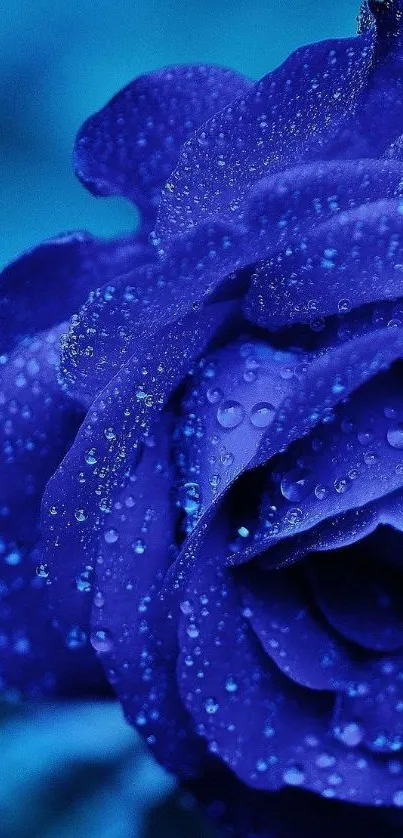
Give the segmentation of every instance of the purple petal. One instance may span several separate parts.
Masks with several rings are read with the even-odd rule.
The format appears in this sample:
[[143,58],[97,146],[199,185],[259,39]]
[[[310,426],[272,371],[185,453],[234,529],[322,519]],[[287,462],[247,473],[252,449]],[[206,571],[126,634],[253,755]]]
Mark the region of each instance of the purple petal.
[[372,804],[391,805],[401,791],[402,782],[398,774],[392,776],[382,762],[363,750],[347,746],[334,736],[332,728],[332,700],[328,693],[313,691],[297,686],[280,674],[255,641],[242,611],[242,606],[230,571],[222,569],[222,562],[218,557],[226,545],[226,533],[215,527],[199,558],[187,590],[180,630],[181,653],[178,664],[178,679],[182,699],[195,721],[199,735],[208,741],[211,752],[218,755],[246,785],[263,791],[284,786],[295,786],[341,800]]
[[[403,594],[400,589],[399,574],[396,570],[382,562],[382,552],[376,557],[367,554],[372,542],[370,538],[361,546],[361,554],[357,554],[357,549],[338,552],[337,556],[328,554],[317,558],[311,564],[310,572],[316,600],[331,625],[344,637],[368,649],[383,652],[392,651],[403,646]],[[384,538],[388,539],[388,534],[384,530]]]
[[21,341],[9,357],[3,355],[0,370],[0,416],[1,420],[0,497],[0,679],[2,688],[8,691],[19,690],[24,696],[37,697],[46,694],[68,695],[75,692],[104,691],[105,687],[100,669],[89,646],[86,632],[73,630],[61,637],[54,629],[48,601],[48,568],[41,558],[37,545],[39,534],[39,514],[42,492],[53,471],[57,468],[82,420],[82,410],[60,390],[57,381],[58,343],[63,326]]
[[322,427],[303,439],[298,441],[274,462],[264,481],[266,489],[260,512],[260,521],[251,538],[250,553],[263,552],[280,540],[314,528],[322,521],[339,516],[355,508],[357,524],[362,511],[365,518],[365,507],[402,488],[403,480],[403,402],[400,396],[400,371],[392,370],[377,377],[354,393],[348,402],[340,406],[336,413],[329,412]]
[[[237,231],[231,231],[219,225],[207,226],[196,230],[188,239],[177,241],[163,262],[143,265],[138,269],[117,279],[92,295],[73,321],[63,349],[61,371],[68,392],[88,404],[110,380],[135,349],[154,334],[157,342],[159,332],[190,312],[198,310],[223,281],[234,267],[241,252]],[[233,276],[227,297],[237,297],[240,292],[238,279]]]
[[323,42],[299,49],[280,67],[255,84],[252,89],[203,126],[184,148],[177,167],[163,193],[156,233],[162,238],[170,238],[209,218],[219,218],[223,221],[237,222],[247,193],[257,182],[271,172],[297,163],[307,158],[313,149],[321,149],[349,114],[367,77],[372,55],[372,32],[362,38]]
[[86,233],[71,233],[48,241],[25,253],[5,268],[0,275],[0,318],[1,350],[6,351],[21,337],[28,336],[59,324],[73,314],[85,300],[91,290],[106,283],[109,278],[122,271],[128,258],[136,263],[149,259],[151,250],[133,238],[114,241],[98,240]]
[[92,641],[128,719],[146,739],[158,759],[168,768],[183,778],[193,774],[199,758],[199,749],[194,741],[194,735],[177,693],[175,672],[177,650],[176,619],[159,596],[162,580],[174,556],[175,507],[172,501],[172,468],[170,464],[170,449],[173,419],[168,413],[157,425],[155,437],[151,437],[140,462],[123,489],[116,494],[114,504],[98,546],[96,586],[92,616]]
[[259,265],[253,275],[251,287],[246,299],[246,315],[260,326],[276,329],[295,323],[309,323],[313,317],[322,317],[347,311],[378,300],[393,299],[403,295],[403,248],[401,244],[401,234],[403,227],[403,205],[401,199],[377,200],[335,215],[330,221],[315,224],[311,230],[298,241]]
[[[86,627],[89,620],[88,603],[84,602],[79,590],[71,590],[74,580],[88,567],[93,568],[97,553],[99,536],[107,525],[105,517],[110,509],[114,494],[132,465],[157,416],[196,358],[233,310],[226,304],[217,304],[198,312],[194,312],[186,319],[160,332],[157,341],[153,335],[141,343],[131,357],[93,403],[65,459],[47,486],[42,503],[42,524],[44,561],[50,564],[52,581],[51,593],[58,617],[62,625],[77,624]],[[66,598],[66,590],[72,591]],[[57,513],[50,514],[54,507]]]
[[239,587],[244,607],[244,612],[267,654],[284,674],[300,685],[316,690],[328,690],[332,691],[346,689],[349,681],[355,680],[355,662],[345,643],[332,632],[314,608],[308,588],[294,568],[267,573],[248,567],[241,571]]
[[[175,433],[177,462],[181,480],[178,491],[179,503],[187,514],[190,527],[203,515],[254,457],[263,434],[267,429],[292,385],[293,371],[297,361],[304,359],[302,355],[277,351],[263,342],[252,341],[246,336],[244,340],[239,340],[217,351],[200,362],[198,371],[192,378],[182,406],[182,414]],[[197,502],[189,496],[192,492],[198,496]]]
[[77,175],[90,191],[97,195],[122,195],[136,202],[147,217],[157,207],[161,189],[178,160],[180,147],[194,132],[197,127],[223,108],[230,101],[245,93],[251,85],[244,77],[231,70],[209,65],[183,65],[169,67],[140,77],[119,92],[105,107],[86,122],[78,134],[75,151],[75,164]]

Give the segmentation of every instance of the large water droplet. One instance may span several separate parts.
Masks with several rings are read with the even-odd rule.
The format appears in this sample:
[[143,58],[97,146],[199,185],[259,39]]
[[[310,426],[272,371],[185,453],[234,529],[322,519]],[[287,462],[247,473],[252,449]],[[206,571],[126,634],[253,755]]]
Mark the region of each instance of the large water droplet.
[[102,653],[108,652],[112,649],[113,645],[113,640],[111,635],[109,631],[105,629],[99,629],[92,632],[90,636],[90,640],[91,644],[96,651]]
[[252,408],[250,414],[250,420],[253,426],[257,428],[265,428],[272,423],[275,413],[275,408],[270,402],[257,402]]
[[290,501],[300,501],[306,498],[311,492],[313,487],[310,472],[302,468],[296,468],[285,474],[282,479],[280,486],[283,496]]
[[283,774],[283,778],[284,782],[288,785],[295,786],[301,786],[305,779],[305,775],[303,770],[298,766],[294,765],[289,767],[285,770]]
[[219,707],[218,702],[213,698],[207,698],[204,704],[206,712],[211,715],[216,713]]
[[222,428],[228,429],[232,429],[240,425],[244,419],[245,413],[243,406],[239,402],[232,400],[227,400],[221,404],[217,411],[217,419]]
[[115,543],[118,539],[119,535],[118,531],[114,528],[110,528],[106,530],[105,529],[104,536],[105,542],[110,545]]
[[399,422],[399,424],[392,428],[387,431],[387,440],[389,444],[392,448],[400,450],[403,449],[403,424]]
[[197,515],[200,507],[200,492],[199,485],[194,482],[188,482],[179,488],[179,503],[180,505],[188,515]]

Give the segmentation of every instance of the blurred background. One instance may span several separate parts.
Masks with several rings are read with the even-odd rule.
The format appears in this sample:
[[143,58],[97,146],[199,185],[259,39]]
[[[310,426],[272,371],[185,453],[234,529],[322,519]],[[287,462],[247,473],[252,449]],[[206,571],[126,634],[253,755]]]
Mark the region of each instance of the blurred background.
[[123,201],[94,199],[76,182],[71,170],[71,150],[76,132],[86,117],[99,108],[121,87],[137,75],[171,63],[212,62],[230,66],[256,79],[284,60],[289,52],[304,43],[329,37],[341,37],[353,33],[359,0],[202,0],[90,0],[15,0],[2,4],[0,38],[0,267],[23,249],[61,231],[83,228],[105,235],[131,229],[134,211]]
[[[230,66],[256,79],[278,64],[297,46],[320,39],[353,35],[360,0],[202,0],[49,0],[15,0],[2,5],[0,32],[0,268],[22,250],[61,231],[84,228],[96,234],[111,235],[131,229],[135,219],[134,209],[122,199],[95,199],[76,182],[71,169],[71,152],[76,132],[86,117],[105,103],[120,88],[137,75],[171,63],[210,62]],[[137,838],[145,829],[145,813],[166,798],[147,823],[148,838],[198,838],[209,834],[186,800],[180,803],[172,794],[173,783],[150,759],[134,737],[120,752],[123,722],[115,719],[116,730],[107,722],[109,709],[90,710],[90,722],[85,724],[87,709],[49,710],[4,710],[0,731],[2,749],[0,795],[0,838],[104,838]],[[112,739],[104,741],[107,729]]]

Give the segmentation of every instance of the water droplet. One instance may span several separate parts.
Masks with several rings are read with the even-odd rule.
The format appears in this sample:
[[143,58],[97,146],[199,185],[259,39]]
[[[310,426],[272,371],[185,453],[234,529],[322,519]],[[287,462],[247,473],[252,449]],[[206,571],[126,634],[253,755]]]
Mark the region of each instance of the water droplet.
[[302,468],[296,468],[283,475],[280,486],[283,496],[290,501],[300,501],[306,498],[311,492],[313,487],[310,472]]
[[84,509],[80,508],[76,508],[74,512],[74,515],[77,521],[81,523],[85,521],[87,517],[87,514]]
[[275,408],[270,402],[257,402],[252,408],[250,414],[250,420],[253,426],[257,428],[264,428],[271,424],[275,414]]
[[137,555],[143,555],[146,549],[146,545],[145,543],[142,539],[138,538],[133,542],[132,547],[134,551]]
[[226,679],[225,684],[225,688],[228,693],[235,693],[238,689],[238,685],[234,678],[230,676]]
[[341,730],[338,736],[348,747],[356,747],[362,741],[364,733],[361,727],[356,722],[352,722],[345,725]]
[[210,404],[214,404],[221,400],[223,396],[223,392],[218,388],[214,387],[210,387],[207,391],[206,395],[207,399]]
[[303,521],[303,511],[299,508],[293,508],[288,511],[285,517],[285,521],[292,526],[296,526]]
[[119,535],[118,531],[114,528],[110,528],[106,530],[105,529],[104,536],[105,542],[110,545],[115,543],[118,539]]
[[91,585],[91,570],[87,569],[80,574],[76,577],[76,586],[78,591],[85,593],[90,591],[92,586]]
[[10,566],[14,566],[18,565],[21,561],[21,553],[17,550],[16,549],[11,551],[6,555],[4,557],[4,562]]
[[77,626],[73,626],[68,632],[66,636],[66,646],[70,649],[75,649],[82,648],[86,644],[87,638],[86,633]]
[[371,443],[374,437],[374,435],[372,431],[368,429],[367,430],[358,432],[357,435],[358,442],[362,445],[365,446]]
[[219,708],[219,704],[218,703],[215,699],[211,698],[207,698],[205,701],[204,705],[206,712],[210,715],[212,715],[216,713]]
[[85,459],[86,463],[90,465],[94,465],[97,461],[96,452],[95,448],[91,448],[86,452]]
[[244,418],[245,414],[244,408],[242,406],[239,402],[232,400],[227,400],[217,409],[217,419],[222,428],[231,429],[235,428],[241,424]]
[[200,508],[200,489],[198,484],[194,482],[188,482],[179,488],[179,504],[188,515],[197,515]]
[[99,629],[92,632],[90,636],[90,642],[93,647],[97,652],[104,653],[110,651],[113,647],[113,640],[111,635],[109,631],[105,629]]
[[284,782],[288,785],[294,786],[298,786],[302,785],[305,779],[305,774],[301,767],[294,765],[296,766],[291,766],[286,769],[283,774],[283,778]]
[[338,309],[339,313],[344,314],[350,312],[351,308],[351,302],[348,298],[339,300],[338,305]]
[[334,487],[335,489],[338,494],[344,494],[350,487],[351,489],[351,484],[347,478],[337,478],[334,482]]
[[397,790],[393,795],[393,804],[399,807],[403,807],[403,790]]
[[400,450],[403,449],[403,424],[400,423],[393,428],[390,428],[387,432],[387,440],[389,444],[392,448]]
[[317,485],[315,488],[314,493],[318,500],[324,500],[327,496],[329,492],[328,488],[325,486],[321,485]]
[[105,600],[103,595],[101,591],[97,591],[94,597],[94,605],[99,608],[101,608],[104,604]]

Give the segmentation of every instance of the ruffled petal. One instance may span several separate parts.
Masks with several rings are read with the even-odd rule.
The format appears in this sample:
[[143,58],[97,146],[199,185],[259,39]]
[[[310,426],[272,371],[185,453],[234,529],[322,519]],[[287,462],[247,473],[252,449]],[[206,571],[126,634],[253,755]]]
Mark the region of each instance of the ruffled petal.
[[200,129],[183,150],[177,167],[163,192],[157,227],[159,237],[168,239],[209,218],[237,221],[242,214],[244,198],[253,186],[270,172],[294,165],[325,146],[325,140],[333,136],[354,105],[368,75],[372,57],[373,37],[371,32],[361,38],[322,42],[301,49],[290,56],[284,64],[255,84],[250,91],[232,103]]
[[[236,230],[232,231],[220,225],[206,226],[195,231],[193,235],[177,242],[163,262],[148,264],[115,280],[92,295],[73,320],[63,348],[61,367],[61,375],[68,392],[88,404],[110,380],[140,343],[154,335],[157,342],[161,330],[188,314],[199,309],[213,294],[236,265],[242,249]],[[235,298],[240,295],[241,280],[234,276],[229,280],[230,288],[224,298]]]
[[0,275],[0,351],[9,351],[18,339],[58,325],[74,313],[83,303],[91,290],[105,284],[111,277],[127,270],[127,260],[133,265],[152,258],[152,250],[135,237],[113,241],[96,239],[84,232],[63,235],[50,240],[25,253],[5,268]]
[[314,691],[298,687],[284,677],[265,655],[251,633],[230,571],[221,569],[216,557],[225,547],[227,534],[216,527],[210,534],[188,584],[180,629],[181,652],[178,663],[178,681],[183,702],[193,716],[199,735],[208,741],[210,751],[220,757],[247,786],[266,791],[284,786],[298,787],[341,800],[368,804],[398,805],[402,788],[402,781],[398,774],[393,776],[378,759],[360,748],[348,747],[334,735],[332,723],[332,699],[330,693]]
[[[264,552],[277,542],[315,527],[323,521],[339,516],[351,510],[356,510],[356,525],[362,512],[365,519],[365,507],[402,489],[403,475],[403,403],[400,398],[400,371],[396,369],[378,376],[353,394],[348,402],[340,406],[336,413],[329,411],[325,424],[307,437],[296,442],[288,451],[273,462],[270,472],[262,476],[264,497],[261,504],[260,521],[251,534],[249,555]],[[289,554],[285,545],[284,558]]]
[[193,775],[199,761],[199,751],[192,729],[177,692],[175,677],[175,668],[177,651],[176,618],[159,596],[164,576],[175,555],[175,507],[172,501],[173,476],[170,461],[170,446],[173,418],[168,414],[163,416],[143,453],[141,461],[122,490],[116,494],[108,524],[98,546],[96,586],[92,616],[92,642],[130,722],[137,727],[157,757],[165,766],[183,778]]
[[[232,313],[232,306],[221,303],[193,313],[187,318],[160,332],[157,341],[153,335],[143,340],[129,360],[95,400],[74,442],[60,467],[47,485],[42,504],[43,560],[50,565],[52,583],[51,592],[57,615],[63,625],[78,624],[85,628],[89,621],[89,606],[75,586],[74,580],[88,568],[92,571],[97,553],[99,535],[107,526],[107,517],[113,498],[113,494],[127,475],[163,406],[211,338]],[[66,589],[71,592],[66,598]]]
[[55,631],[48,603],[48,567],[41,559],[38,547],[40,502],[45,485],[67,450],[82,420],[82,409],[61,391],[57,383],[58,343],[64,326],[22,341],[10,356],[2,356],[0,375],[1,456],[0,461],[0,681],[2,690],[19,692],[34,697],[49,694],[65,695],[106,690],[101,670],[89,645],[87,633],[72,627],[71,631],[61,636]]
[[244,612],[267,654],[285,675],[297,683],[310,689],[336,691],[347,689],[348,683],[355,680],[355,662],[346,644],[329,627],[315,608],[309,590],[295,569],[267,573],[249,566],[236,577],[244,608]]
[[256,453],[263,434],[271,423],[293,383],[293,370],[298,362],[302,363],[304,355],[274,350],[269,344],[246,338],[231,343],[201,361],[198,369],[191,380],[182,407],[182,413],[175,432],[176,461],[180,477],[178,489],[178,503],[186,515],[188,532],[217,498],[223,494]]
[[315,224],[311,231],[293,245],[292,240],[287,248],[259,265],[253,275],[250,290],[246,296],[245,309],[247,316],[259,326],[276,329],[296,323],[310,323],[314,317],[326,317],[332,314],[343,313],[376,301],[401,297],[403,292],[403,248],[401,242],[403,223],[403,204],[400,198],[375,201],[335,215],[330,221]]
[[[333,554],[321,555],[311,561],[309,573],[316,600],[329,622],[337,632],[345,638],[367,649],[382,652],[393,651],[403,646],[403,593],[400,587],[401,580],[399,572],[383,562],[382,552],[376,558],[367,552],[371,549],[371,539],[367,539],[362,545]],[[384,529],[384,539],[388,539],[388,531]]]
[[401,652],[399,654],[368,661],[357,672],[357,676],[347,692],[338,697],[335,716],[335,727],[336,735],[343,736],[344,730],[351,733],[353,729],[356,738],[370,751],[379,756],[389,757],[390,761],[386,766],[391,773],[397,775],[402,771],[403,765],[402,756],[403,746],[403,657]]
[[194,132],[197,127],[223,108],[228,102],[245,93],[251,85],[245,77],[229,69],[206,65],[179,65],[156,71],[140,77],[123,89],[100,111],[88,119],[78,134],[74,156],[76,173],[85,186],[96,195],[122,195],[136,202],[147,219],[152,216],[159,202],[160,191],[179,158],[180,147]]

